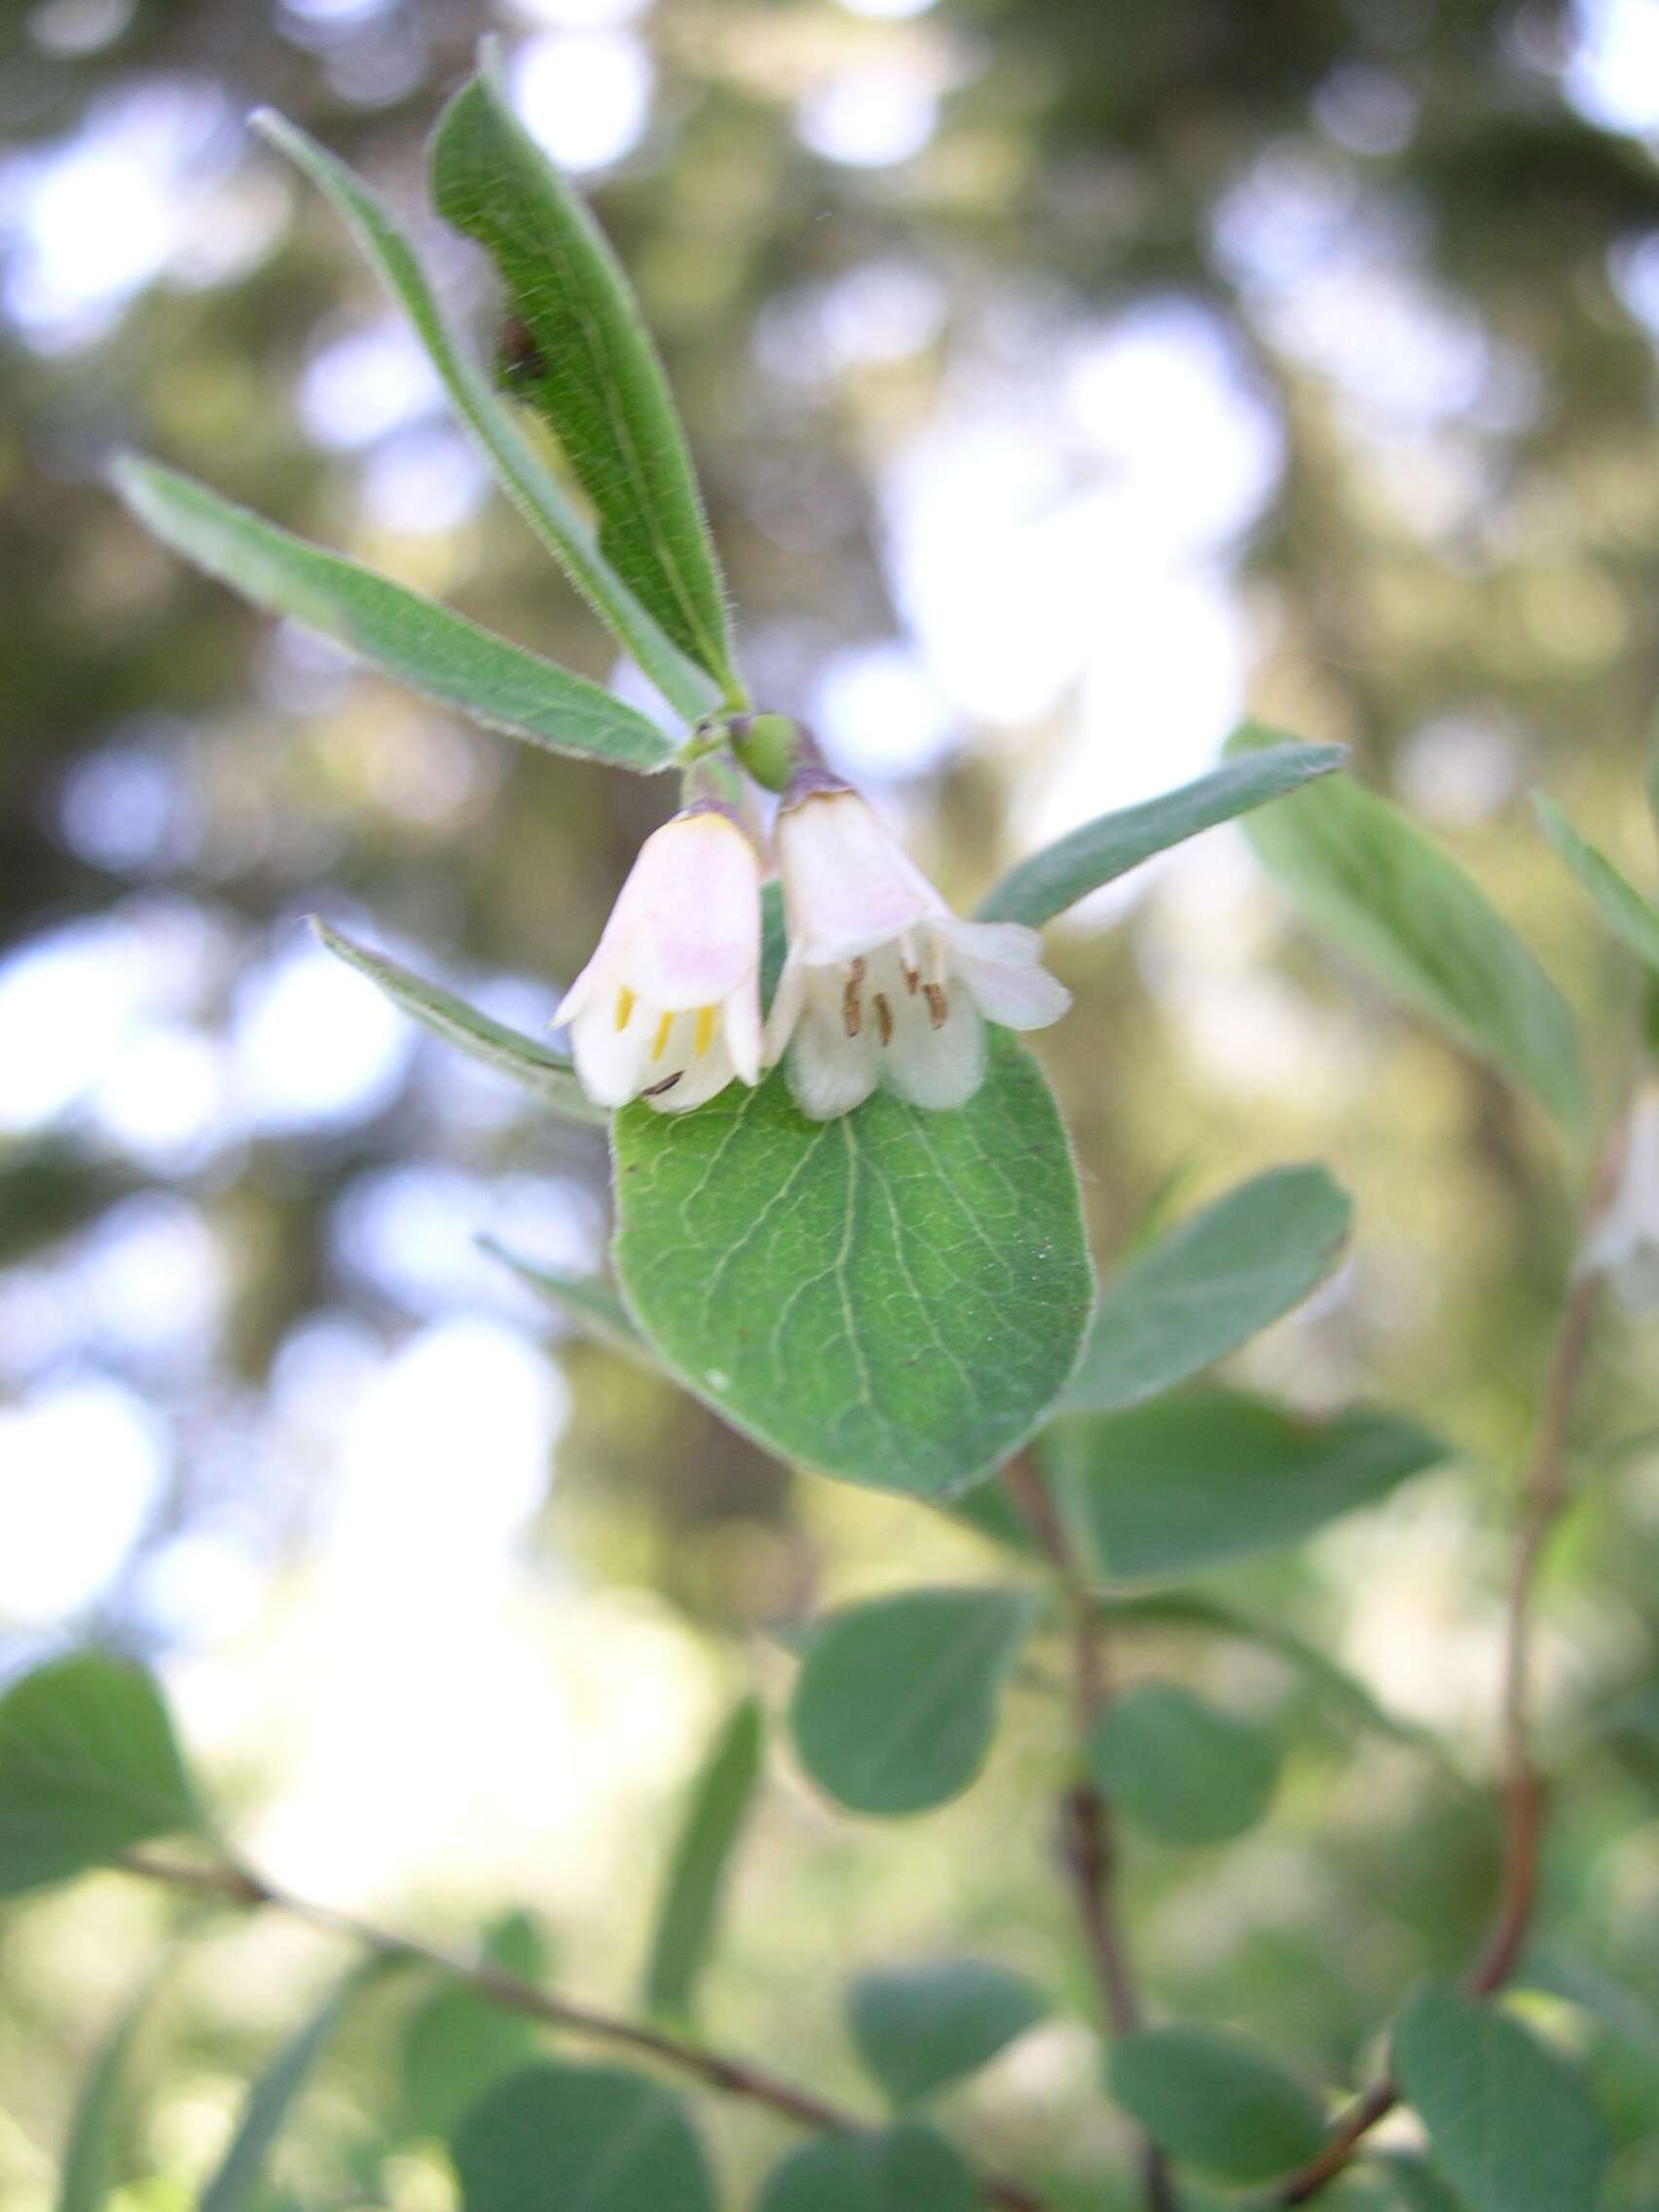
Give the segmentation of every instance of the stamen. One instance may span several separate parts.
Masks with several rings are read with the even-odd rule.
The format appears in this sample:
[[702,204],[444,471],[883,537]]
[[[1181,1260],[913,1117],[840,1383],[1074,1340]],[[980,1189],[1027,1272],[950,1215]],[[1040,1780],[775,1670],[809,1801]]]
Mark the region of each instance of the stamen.
[[891,1043],[894,1026],[893,1018],[887,996],[877,991],[872,999],[876,1012],[880,1035],[880,1043],[884,1048]]
[[700,1056],[707,1051],[713,1039],[716,1022],[716,1007],[709,1005],[697,1009],[693,1044],[693,1057]]
[[654,1062],[660,1060],[667,1047],[674,1016],[671,1013],[664,1013],[660,1018],[650,1051],[649,1058]]
[[866,962],[862,957],[853,959],[849,967],[842,1002],[842,1016],[845,1033],[850,1039],[859,1036],[862,1025],[862,1010],[859,994],[866,973]]
[[643,1098],[651,1098],[660,1096],[671,1090],[682,1079],[684,1070],[679,1070],[654,1085],[645,1088],[640,1094]]
[[915,996],[920,983],[920,972],[907,962],[903,969],[907,995]]
[[946,1021],[948,1011],[947,995],[943,984],[931,983],[924,986],[924,994],[927,999],[931,1025],[936,1029],[942,1027]]
[[614,1025],[618,1033],[626,1028],[636,1003],[636,994],[625,986],[619,989],[616,1000]]

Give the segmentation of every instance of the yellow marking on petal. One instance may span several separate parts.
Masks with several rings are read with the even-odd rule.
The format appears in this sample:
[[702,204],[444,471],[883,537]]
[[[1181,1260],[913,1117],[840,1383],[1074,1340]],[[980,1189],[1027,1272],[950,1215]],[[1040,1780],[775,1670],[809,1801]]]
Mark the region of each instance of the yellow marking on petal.
[[618,990],[615,1006],[615,1029],[619,1032],[625,1029],[631,1017],[636,1001],[636,994],[625,986]]
[[650,1051],[649,1057],[654,1062],[660,1060],[666,1050],[674,1017],[672,1013],[664,1013],[660,1018]]
[[716,1008],[710,1005],[697,1009],[693,1044],[693,1057],[700,1057],[708,1049],[713,1040],[716,1022]]

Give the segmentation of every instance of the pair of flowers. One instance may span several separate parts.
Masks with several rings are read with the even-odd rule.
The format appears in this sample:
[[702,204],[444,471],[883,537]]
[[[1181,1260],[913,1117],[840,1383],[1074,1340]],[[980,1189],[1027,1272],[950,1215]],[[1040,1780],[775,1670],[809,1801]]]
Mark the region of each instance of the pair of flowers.
[[735,1079],[752,1086],[782,1057],[791,1092],[805,1115],[825,1122],[854,1109],[883,1082],[915,1105],[940,1111],[964,1104],[983,1079],[985,1019],[1018,1030],[1046,1026],[1066,1012],[1070,994],[1039,965],[1039,935],[1019,925],[976,923],[956,917],[864,799],[813,759],[802,763],[782,800],[773,836],[789,933],[789,954],[766,1019],[760,1009],[761,855],[736,814],[716,797],[700,798],[645,840],[591,959],[567,993],[555,1020],[569,1025],[577,1075],[595,1101],[614,1108],[639,1095],[659,1111],[683,1112],[710,1100]]

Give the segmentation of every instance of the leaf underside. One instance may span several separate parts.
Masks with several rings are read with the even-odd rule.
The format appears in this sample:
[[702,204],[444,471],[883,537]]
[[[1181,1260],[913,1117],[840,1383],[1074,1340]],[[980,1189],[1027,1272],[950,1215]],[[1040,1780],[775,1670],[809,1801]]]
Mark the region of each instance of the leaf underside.
[[199,567],[269,612],[324,636],[384,673],[478,722],[542,748],[644,771],[665,767],[673,751],[653,722],[605,690],[371,570],[315,546],[171,470],[129,456],[116,466],[117,489],[150,531]]
[[490,253],[501,281],[520,345],[510,387],[551,428],[598,515],[600,549],[675,645],[732,697],[739,690],[731,667],[723,589],[687,450],[664,374],[623,272],[586,210],[515,119],[489,71],[457,93],[439,122],[431,147],[431,192],[438,213]]
[[1343,765],[1345,749],[1286,741],[1259,754],[1228,762],[1184,786],[1143,803],[1097,818],[1014,866],[982,900],[977,911],[980,919],[1015,921],[1035,927],[1155,856],[1209,829],[1268,803]]
[[508,1077],[562,1118],[593,1126],[603,1125],[607,1116],[586,1097],[571,1066],[547,1047],[501,1024],[437,984],[418,976],[387,956],[369,949],[318,919],[313,923],[319,940],[327,949],[359,972],[430,1034]]
[[1079,1367],[1063,1401],[1068,1411],[1107,1411],[1151,1397],[1205,1368],[1252,1337],[1309,1295],[1334,1264],[1348,1230],[1351,1202],[1321,1167],[1293,1166],[1270,1171],[1238,1187],[1180,1225],[1105,1287]]
[[[1343,778],[1330,778],[1251,818],[1245,830],[1264,865],[1316,927],[1410,1008],[1537,1096],[1567,1126],[1575,1126],[1583,1116],[1584,1092],[1572,1014],[1545,972],[1469,876],[1391,804]],[[1251,725],[1231,741],[1243,752],[1271,743],[1275,734]]]

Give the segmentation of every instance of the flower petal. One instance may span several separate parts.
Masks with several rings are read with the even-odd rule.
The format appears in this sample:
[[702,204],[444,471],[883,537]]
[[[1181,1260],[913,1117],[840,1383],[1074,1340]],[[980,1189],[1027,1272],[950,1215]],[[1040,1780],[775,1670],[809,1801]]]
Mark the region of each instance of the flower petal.
[[798,948],[793,945],[787,955],[764,1025],[762,1051],[763,1063],[771,1067],[781,1057],[798,1019],[804,1001],[808,971]]
[[1069,990],[1038,964],[1042,942],[1037,933],[1015,924],[983,924],[952,919],[935,926],[937,934],[948,944],[952,964],[987,1018],[1015,1031],[1045,1027],[1061,1017],[1072,1004]]
[[602,953],[614,944],[613,956],[631,987],[660,1008],[678,1012],[722,1002],[758,971],[760,947],[759,861],[748,837],[735,824],[718,812],[706,811],[674,818],[646,839],[623,887],[601,944]]
[[855,1108],[874,1090],[881,1071],[873,1029],[866,1023],[855,1037],[846,1035],[833,971],[827,972],[827,987],[807,988],[790,1043],[786,1064],[788,1085],[799,1109],[812,1120],[829,1121]]
[[735,1073],[746,1085],[753,1087],[758,1082],[761,1068],[761,1025],[759,1008],[758,980],[757,977],[740,987],[727,1001],[723,1010],[722,1040]]
[[983,1080],[985,1062],[982,1021],[968,992],[958,988],[948,994],[946,1019],[934,1027],[923,999],[908,1000],[885,1053],[886,1072],[893,1088],[913,1104],[931,1110],[946,1110],[964,1104]]
[[723,1034],[718,1033],[703,1053],[682,1063],[670,1088],[656,1090],[654,1084],[665,1080],[661,1070],[652,1070],[654,1082],[647,1080],[645,1090],[645,1103],[655,1111],[671,1114],[688,1111],[708,1101],[730,1084],[734,1075],[733,1061]]
[[608,993],[589,1000],[570,1024],[572,1054],[581,1085],[595,1103],[615,1109],[630,1100],[650,1078],[648,1052],[660,1014],[641,1002],[630,1006],[625,1026],[618,1030],[614,1003]]
[[894,939],[919,923],[946,912],[942,900],[864,799],[852,791],[818,792],[780,812],[774,831],[792,939],[810,967],[830,967]]

